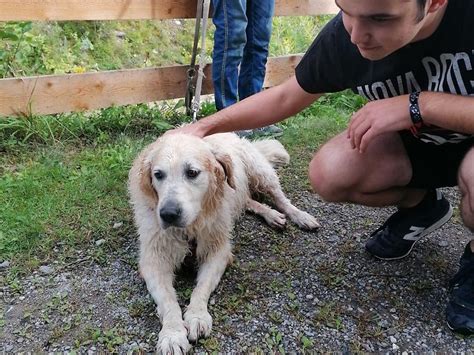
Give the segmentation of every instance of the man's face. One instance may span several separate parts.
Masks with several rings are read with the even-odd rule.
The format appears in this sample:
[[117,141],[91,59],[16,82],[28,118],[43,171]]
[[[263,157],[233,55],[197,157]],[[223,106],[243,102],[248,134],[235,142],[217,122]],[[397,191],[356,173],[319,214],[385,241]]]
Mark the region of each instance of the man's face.
[[383,58],[411,42],[419,39],[421,31],[426,25],[426,19],[418,21],[419,10],[416,0],[335,0],[342,12],[344,26],[351,38],[351,42],[357,46],[362,56],[367,59],[372,60],[378,60]]

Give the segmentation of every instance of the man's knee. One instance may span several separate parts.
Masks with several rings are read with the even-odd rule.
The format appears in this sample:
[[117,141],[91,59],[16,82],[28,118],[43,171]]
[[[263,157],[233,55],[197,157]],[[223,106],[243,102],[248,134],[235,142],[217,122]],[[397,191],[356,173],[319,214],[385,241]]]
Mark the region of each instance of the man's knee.
[[464,222],[466,226],[470,229],[474,231],[474,149],[471,149],[465,157],[463,161],[459,170],[459,176],[458,181],[461,194],[461,214]]
[[314,192],[326,201],[333,202],[337,202],[348,201],[348,191],[349,193],[348,184],[351,178],[347,178],[344,182],[340,177],[343,173],[339,171],[339,164],[335,157],[320,151],[315,155],[310,163],[308,173],[310,182]]

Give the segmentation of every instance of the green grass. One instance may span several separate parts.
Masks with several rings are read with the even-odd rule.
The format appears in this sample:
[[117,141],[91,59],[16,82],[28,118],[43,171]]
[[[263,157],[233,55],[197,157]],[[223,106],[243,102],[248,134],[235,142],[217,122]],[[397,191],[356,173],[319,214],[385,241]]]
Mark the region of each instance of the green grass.
[[143,145],[141,141],[131,141],[125,137],[113,143],[106,144],[100,147],[85,147],[79,151],[72,147],[55,148],[43,147],[27,154],[17,156],[15,161],[9,163],[10,171],[5,171],[0,180],[0,204],[4,206],[0,220],[0,258],[18,260],[18,255],[25,255],[34,264],[48,259],[55,246],[68,250],[78,245],[85,246],[98,239],[114,237],[112,228],[113,222],[129,222],[129,216],[125,185],[130,162]]
[[[0,118],[0,206],[0,261],[7,260],[11,262],[10,275],[29,271],[41,264],[58,260],[66,263],[80,251],[100,262],[105,261],[105,250],[115,248],[134,235],[131,211],[129,207],[126,185],[128,171],[134,158],[143,147],[169,128],[190,120],[184,115],[183,100],[178,100],[153,106],[144,104],[110,108],[92,112],[56,115]],[[100,22],[0,23],[0,76],[11,76],[101,70],[181,63],[188,63],[192,43],[193,21],[106,21]],[[308,162],[313,152],[327,139],[345,128],[348,116],[364,103],[359,97],[348,92],[325,97],[301,113],[280,124],[286,129],[282,140],[292,156],[294,173],[305,177]],[[300,17],[296,18],[275,18],[270,53],[276,55],[303,52],[311,42],[315,34],[330,17]],[[215,111],[211,102],[203,104],[201,115],[206,116]],[[115,30],[126,33],[124,41],[117,39]],[[212,26],[208,38],[209,54],[212,48]],[[106,243],[97,248],[95,241],[105,239]],[[115,223],[123,223],[121,228],[113,228]],[[9,277],[11,286],[15,283],[15,277]]]
[[[134,234],[126,187],[128,171],[134,158],[145,145],[153,140],[166,129],[185,120],[179,113],[181,109],[170,106],[166,109],[150,108],[144,105],[119,108],[106,109],[87,116],[74,114],[58,116],[44,116],[36,118],[10,118],[0,125],[0,133],[5,141],[1,147],[4,152],[0,158],[0,203],[3,207],[0,213],[0,259],[11,261],[21,272],[58,258],[64,260],[74,255],[77,250],[89,250],[97,240],[105,238],[107,247],[113,248]],[[299,174],[305,175],[307,164],[312,153],[326,140],[344,128],[349,114],[361,105],[360,97],[347,93],[328,96],[283,124],[285,131],[282,141],[289,150]],[[212,112],[212,104],[206,104],[203,109],[208,113]],[[124,227],[119,229],[111,228],[118,222],[124,223]]]

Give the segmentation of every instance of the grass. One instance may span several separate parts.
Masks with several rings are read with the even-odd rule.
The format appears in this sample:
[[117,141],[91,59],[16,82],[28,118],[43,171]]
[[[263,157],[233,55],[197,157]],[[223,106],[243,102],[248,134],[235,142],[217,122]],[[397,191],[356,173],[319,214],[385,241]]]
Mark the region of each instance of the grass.
[[[133,159],[144,146],[168,129],[189,120],[184,114],[183,101],[179,100],[152,106],[143,104],[109,108],[84,114],[77,113],[45,116],[9,117],[0,118],[0,206],[0,261],[10,261],[9,276],[10,284],[14,286],[16,274],[30,271],[42,264],[57,260],[66,262],[81,250],[92,255],[99,262],[104,261],[104,249],[116,248],[134,232],[126,187],[127,175]],[[89,71],[187,62],[192,41],[192,21],[118,21],[112,22],[17,23],[0,24],[0,75],[5,76]],[[286,133],[281,139],[292,155],[297,175],[306,176],[306,167],[313,151],[331,136],[342,130],[347,122],[347,117],[364,102],[358,97],[348,92],[327,96],[304,111],[282,123]],[[296,18],[275,18],[271,49],[271,55],[303,52],[318,30],[330,17],[300,17]],[[213,102],[203,103],[201,115],[205,116],[214,112]],[[126,33],[125,42],[117,42],[117,31]],[[102,238],[107,242],[99,248],[94,243]],[[153,51],[158,48],[167,48],[155,55]],[[114,228],[115,223],[122,223],[122,227]],[[212,41],[212,30],[207,40]]]
[[[179,109],[170,110],[137,106],[106,109],[88,116],[80,115],[45,116],[37,118],[10,118],[0,124],[0,134],[4,138],[1,148],[4,153],[0,158],[0,204],[5,207],[0,211],[0,259],[12,261],[13,270],[23,272],[57,259],[67,260],[79,250],[97,249],[92,247],[97,240],[105,239],[108,248],[117,247],[133,233],[132,217],[128,204],[126,185],[128,171],[134,158],[145,145],[153,140],[166,129],[186,119],[179,115]],[[286,128],[282,141],[289,149],[302,176],[306,175],[306,166],[313,151],[328,138],[344,128],[348,114],[361,104],[359,98],[351,94],[345,93],[328,97],[282,124]],[[123,223],[123,227],[118,229],[112,228],[115,223]],[[204,110],[213,111],[209,106]]]

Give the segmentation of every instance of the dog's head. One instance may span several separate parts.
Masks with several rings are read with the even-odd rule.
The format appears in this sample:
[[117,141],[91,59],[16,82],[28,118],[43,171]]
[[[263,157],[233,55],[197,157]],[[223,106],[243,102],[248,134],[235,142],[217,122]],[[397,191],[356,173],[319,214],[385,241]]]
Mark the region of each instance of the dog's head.
[[214,150],[203,140],[195,136],[179,134],[163,136],[150,146],[139,161],[140,166],[138,170],[139,177],[138,182],[140,190],[155,210],[161,227],[165,229],[171,227],[186,228],[195,222],[200,216],[204,217],[218,210],[226,185],[234,189],[233,171],[232,162],[230,156]]

